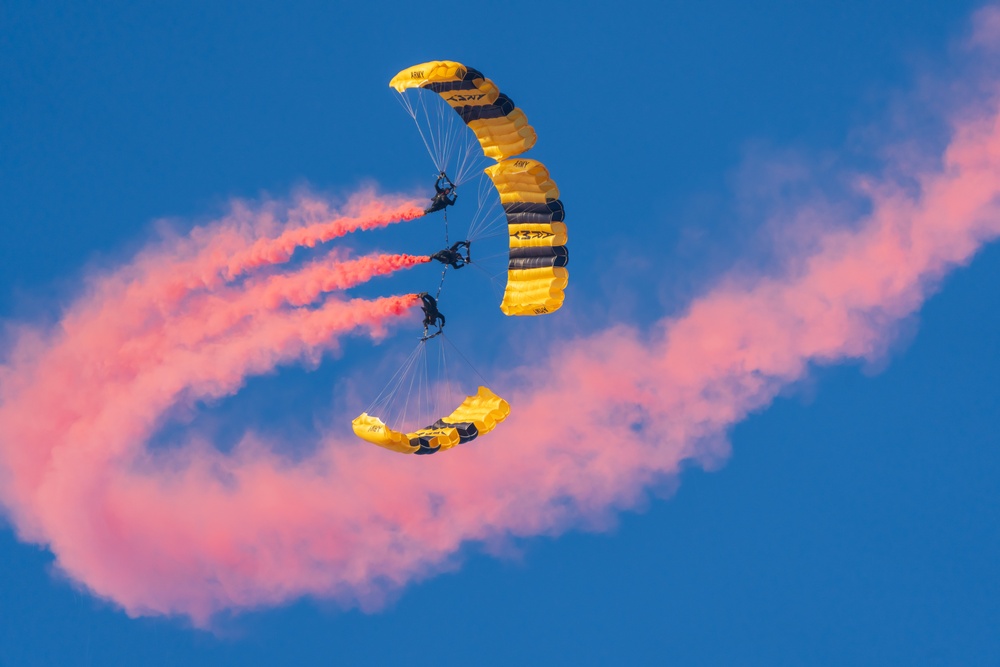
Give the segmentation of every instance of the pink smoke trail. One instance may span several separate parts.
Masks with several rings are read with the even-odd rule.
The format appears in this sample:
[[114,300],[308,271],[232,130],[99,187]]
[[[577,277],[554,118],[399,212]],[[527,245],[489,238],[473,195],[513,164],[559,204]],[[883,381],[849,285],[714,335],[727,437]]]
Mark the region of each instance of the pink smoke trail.
[[[228,455],[198,441],[164,453],[145,449],[164,411],[185,393],[203,397],[235,391],[247,375],[327,349],[331,335],[397,314],[406,303],[360,304],[330,301],[316,312],[295,308],[263,309],[247,332],[232,327],[219,337],[196,337],[192,345],[166,344],[158,357],[121,358],[121,343],[108,347],[96,334],[118,335],[99,327],[82,340],[71,331],[107,310],[110,295],[98,290],[73,306],[57,332],[23,332],[0,373],[0,456],[6,476],[0,494],[22,538],[48,545],[67,574],[134,614],[183,614],[204,625],[220,609],[247,609],[310,594],[375,605],[384,591],[435,572],[465,542],[554,532],[635,505],[649,483],[676,472],[683,459],[713,460],[725,455],[725,430],[806,374],[810,364],[876,356],[892,340],[892,324],[916,311],[940,278],[1000,234],[1000,122],[994,81],[986,101],[958,110],[948,145],[935,168],[900,165],[909,187],[870,178],[864,186],[871,211],[850,225],[819,233],[811,252],[780,276],[724,280],[680,314],[645,332],[624,325],[554,346],[545,366],[520,370],[523,388],[507,393],[514,411],[502,427],[481,442],[425,460],[391,454],[354,440],[343,430],[329,436],[313,457],[293,464],[251,435]],[[997,21],[979,20],[976,35],[979,40]]]
[[[235,333],[255,324],[263,315],[274,316],[269,312],[289,306],[308,306],[327,293],[349,289],[380,276],[428,262],[429,257],[400,254],[374,254],[351,260],[341,260],[335,252],[325,257],[311,262],[292,272],[250,279],[241,284],[219,286],[210,291],[196,292],[177,304],[170,317],[164,318],[155,330],[158,336],[145,338],[132,335],[123,344],[132,355],[145,356],[153,353],[153,349],[164,345],[161,337],[167,338],[171,344],[192,348],[204,341]],[[146,305],[132,302],[126,312],[141,312]]]
[[[365,190],[351,196],[339,209],[326,199],[304,194],[290,204],[272,200],[254,208],[241,201],[233,202],[229,214],[207,228],[196,228],[183,237],[166,238],[164,247],[154,246],[141,253],[117,278],[133,283],[133,291],[141,285],[156,285],[156,293],[135,293],[136,297],[166,304],[178,301],[194,290],[214,288],[258,268],[288,261],[296,249],[303,247],[311,248],[355,231],[368,230],[415,219],[423,214],[420,204],[415,198],[395,195],[378,195],[372,190]],[[169,258],[175,278],[169,282],[145,281],[143,277],[148,273],[158,275],[164,258]]]
[[413,220],[423,215],[423,208],[413,200],[391,204],[380,199],[371,203],[355,215],[316,222],[300,228],[288,229],[275,239],[259,239],[254,245],[230,258],[227,265],[227,278],[231,279],[260,266],[287,261],[296,248],[315,246],[354,231],[375,229],[395,222]]
[[332,262],[324,259],[316,261],[300,270],[293,276],[279,274],[267,278],[259,298],[268,304],[287,303],[298,306],[311,303],[321,294],[337,290],[344,290],[363,283],[375,277],[429,262],[429,257],[404,254],[373,254],[353,260]]
[[[418,300],[413,294],[370,301],[329,296],[315,309],[294,308],[314,303],[324,294],[358,285],[372,278],[428,261],[426,257],[376,254],[344,261],[336,251],[281,275],[253,277],[239,284],[222,285],[158,301],[148,297],[164,293],[163,286],[177,283],[179,266],[197,270],[189,262],[190,237],[164,244],[115,272],[92,281],[90,292],[65,313],[56,332],[25,331],[13,356],[45,350],[33,368],[41,376],[8,403],[8,391],[17,391],[18,378],[0,366],[0,402],[14,412],[19,401],[56,400],[48,413],[9,414],[9,435],[39,440],[43,448],[35,452],[12,451],[11,468],[4,467],[15,496],[21,485],[39,483],[45,463],[83,454],[90,465],[111,460],[132,446],[126,435],[137,429],[147,432],[171,406],[235,392],[248,374],[261,373],[293,360],[315,360],[320,353],[337,349],[339,337],[357,330],[374,337],[385,336],[387,323],[407,312]],[[195,230],[205,248],[234,243],[229,220]],[[74,438],[87,419],[101,432],[111,430],[97,445],[83,445],[73,453],[63,446],[62,437]],[[243,207],[248,226],[260,226],[260,216]],[[227,359],[225,364],[212,365],[215,356]]]

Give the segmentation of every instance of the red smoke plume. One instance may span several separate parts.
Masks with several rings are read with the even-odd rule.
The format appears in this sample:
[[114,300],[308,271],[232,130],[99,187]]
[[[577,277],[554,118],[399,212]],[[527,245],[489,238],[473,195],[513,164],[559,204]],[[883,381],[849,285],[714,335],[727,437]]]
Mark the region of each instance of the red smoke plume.
[[[156,288],[158,293],[134,295],[155,300],[184,298],[191,290],[212,288],[240,277],[251,270],[288,261],[297,248],[315,246],[353,232],[383,227],[393,222],[413,220],[423,214],[420,203],[415,199],[392,195],[377,196],[374,191],[367,190],[354,194],[341,209],[334,209],[330,202],[310,196],[299,197],[291,206],[275,201],[254,209],[239,202],[234,203],[231,213],[208,228],[196,228],[185,237],[168,239],[163,247],[151,247],[116,274],[120,280],[131,280],[137,288]],[[164,282],[141,279],[147,273],[154,274],[166,270],[163,261],[169,262],[174,279]]]
[[[168,408],[180,402],[235,392],[246,377],[297,359],[313,359],[351,330],[378,334],[412,300],[346,301],[331,297],[315,311],[295,308],[331,286],[308,266],[291,275],[211,289],[262,262],[287,260],[288,245],[255,239],[239,253],[233,237],[216,240],[210,227],[195,236],[197,262],[158,247],[112,276],[99,280],[51,332],[22,331],[0,372],[0,460],[3,466],[2,500],[22,538],[48,545],[67,574],[135,614],[185,614],[204,624],[214,611],[278,603],[306,594],[376,602],[383,589],[428,575],[467,541],[550,532],[636,502],[649,482],[677,471],[682,459],[723,456],[725,430],[806,373],[810,364],[873,356],[886,347],[893,323],[916,311],[939,279],[1000,233],[1000,118],[994,93],[986,102],[955,115],[950,142],[935,168],[903,169],[908,187],[871,179],[864,186],[871,210],[864,218],[819,234],[810,252],[781,276],[723,281],[678,316],[664,320],[649,332],[622,326],[557,345],[543,368],[524,369],[524,389],[504,392],[514,409],[509,420],[483,441],[423,460],[395,455],[355,441],[345,429],[331,435],[307,461],[292,464],[250,436],[228,454],[198,442],[162,453],[144,448]],[[179,278],[213,302],[182,298],[147,307],[128,299],[139,273],[143,293],[160,293]],[[995,13],[986,13],[974,35],[1000,40]],[[309,234],[284,237],[308,245]]]
[[367,230],[383,227],[393,222],[412,220],[423,215],[423,207],[414,201],[386,197],[367,201],[348,216],[331,216],[325,203],[314,201],[304,211],[312,222],[304,226],[290,228],[274,239],[260,238],[248,249],[238,252],[228,259],[226,277],[231,279],[260,266],[287,261],[296,248],[314,246],[354,231]]

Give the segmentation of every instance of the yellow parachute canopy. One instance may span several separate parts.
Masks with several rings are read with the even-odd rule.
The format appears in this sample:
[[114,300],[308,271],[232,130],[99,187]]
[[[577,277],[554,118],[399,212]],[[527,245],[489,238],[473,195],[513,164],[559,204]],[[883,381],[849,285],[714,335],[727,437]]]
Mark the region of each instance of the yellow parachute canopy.
[[412,66],[402,71],[392,78],[389,85],[400,93],[409,88],[423,88],[438,93],[461,117],[464,122],[474,131],[486,156],[499,161],[520,154],[531,148],[537,140],[535,130],[530,126],[524,113],[510,98],[503,94],[494,83],[477,70],[452,61],[433,61]]
[[355,434],[366,441],[397,452],[420,454],[432,454],[472,440],[492,430],[510,414],[509,403],[484,386],[480,386],[477,393],[468,397],[449,415],[429,426],[410,433],[403,433],[389,428],[380,419],[365,412],[353,420],[352,424]]
[[500,309],[507,315],[537,315],[553,312],[562,306],[568,279],[567,229],[564,221],[565,215],[558,188],[542,163],[532,159],[518,158],[497,163],[485,170],[497,189],[508,221],[510,256],[508,263],[508,280]]
[[565,211],[556,185],[545,166],[536,160],[515,157],[534,146],[537,137],[522,111],[488,79],[478,71],[453,61],[432,61],[407,68],[392,78],[389,85],[400,93],[411,88],[423,88],[435,92],[448,102],[475,133],[485,154],[498,162],[485,170],[498,190],[508,223],[510,255],[508,265],[508,279],[500,309],[507,315],[534,316],[553,312],[562,306],[568,279],[568,256]]

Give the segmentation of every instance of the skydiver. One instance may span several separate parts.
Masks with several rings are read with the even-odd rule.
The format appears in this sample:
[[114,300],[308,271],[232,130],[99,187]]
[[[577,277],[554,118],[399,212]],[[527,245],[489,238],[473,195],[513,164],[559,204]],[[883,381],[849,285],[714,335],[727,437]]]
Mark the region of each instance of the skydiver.
[[[423,341],[443,333],[443,327],[445,323],[445,318],[438,308],[436,299],[425,292],[418,295],[422,301],[421,307],[424,313],[423,328]],[[438,331],[428,337],[428,328],[431,326],[438,326]]]
[[[455,269],[459,269],[471,262],[470,253],[470,242],[466,240],[457,242],[450,247],[439,251],[430,256],[430,259],[435,260],[450,266]],[[465,252],[464,256],[459,252],[460,248],[464,248]]]
[[431,213],[443,210],[448,206],[454,205],[457,199],[457,195],[454,185],[444,171],[440,172],[434,185],[436,193],[432,200],[431,204],[425,211],[425,215]]

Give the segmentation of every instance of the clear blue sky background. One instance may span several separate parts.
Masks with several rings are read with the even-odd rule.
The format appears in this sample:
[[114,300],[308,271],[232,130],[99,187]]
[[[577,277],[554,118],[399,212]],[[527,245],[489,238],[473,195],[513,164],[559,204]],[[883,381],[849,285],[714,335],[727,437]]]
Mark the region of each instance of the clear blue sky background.
[[[86,266],[116,262],[142,245],[155,218],[206,219],[232,197],[284,196],[301,185],[341,193],[372,179],[391,191],[427,187],[433,170],[385,83],[402,66],[435,58],[456,59],[483,70],[526,109],[541,138],[534,154],[549,165],[570,211],[574,282],[569,317],[599,325],[604,308],[637,323],[667,315],[736,257],[755,220],[738,198],[751,156],[791,150],[819,163],[833,155],[845,166],[865,163],[866,128],[888,117],[894,93],[914,88],[914,74],[942,60],[976,2],[909,0],[502,3],[214,3],[0,2],[0,317],[32,319],[65,303]],[[542,664],[809,665],[983,665],[1000,663],[1000,452],[997,433],[1000,363],[1000,248],[988,247],[969,268],[955,272],[920,314],[920,323],[877,374],[852,366],[817,370],[809,386],[735,428],[733,458],[716,473],[689,469],[672,499],[655,499],[608,532],[526,540],[517,559],[494,559],[470,550],[459,570],[408,588],[388,609],[371,615],[312,600],[223,620],[219,636],[191,629],[177,620],[130,618],[52,575],[52,556],[0,529],[0,665]],[[215,408],[240,427],[264,401],[307,414],[330,403],[334,375],[350,358],[308,374],[295,370],[248,385],[246,394]],[[640,299],[636,287],[649,279],[658,298]]]

